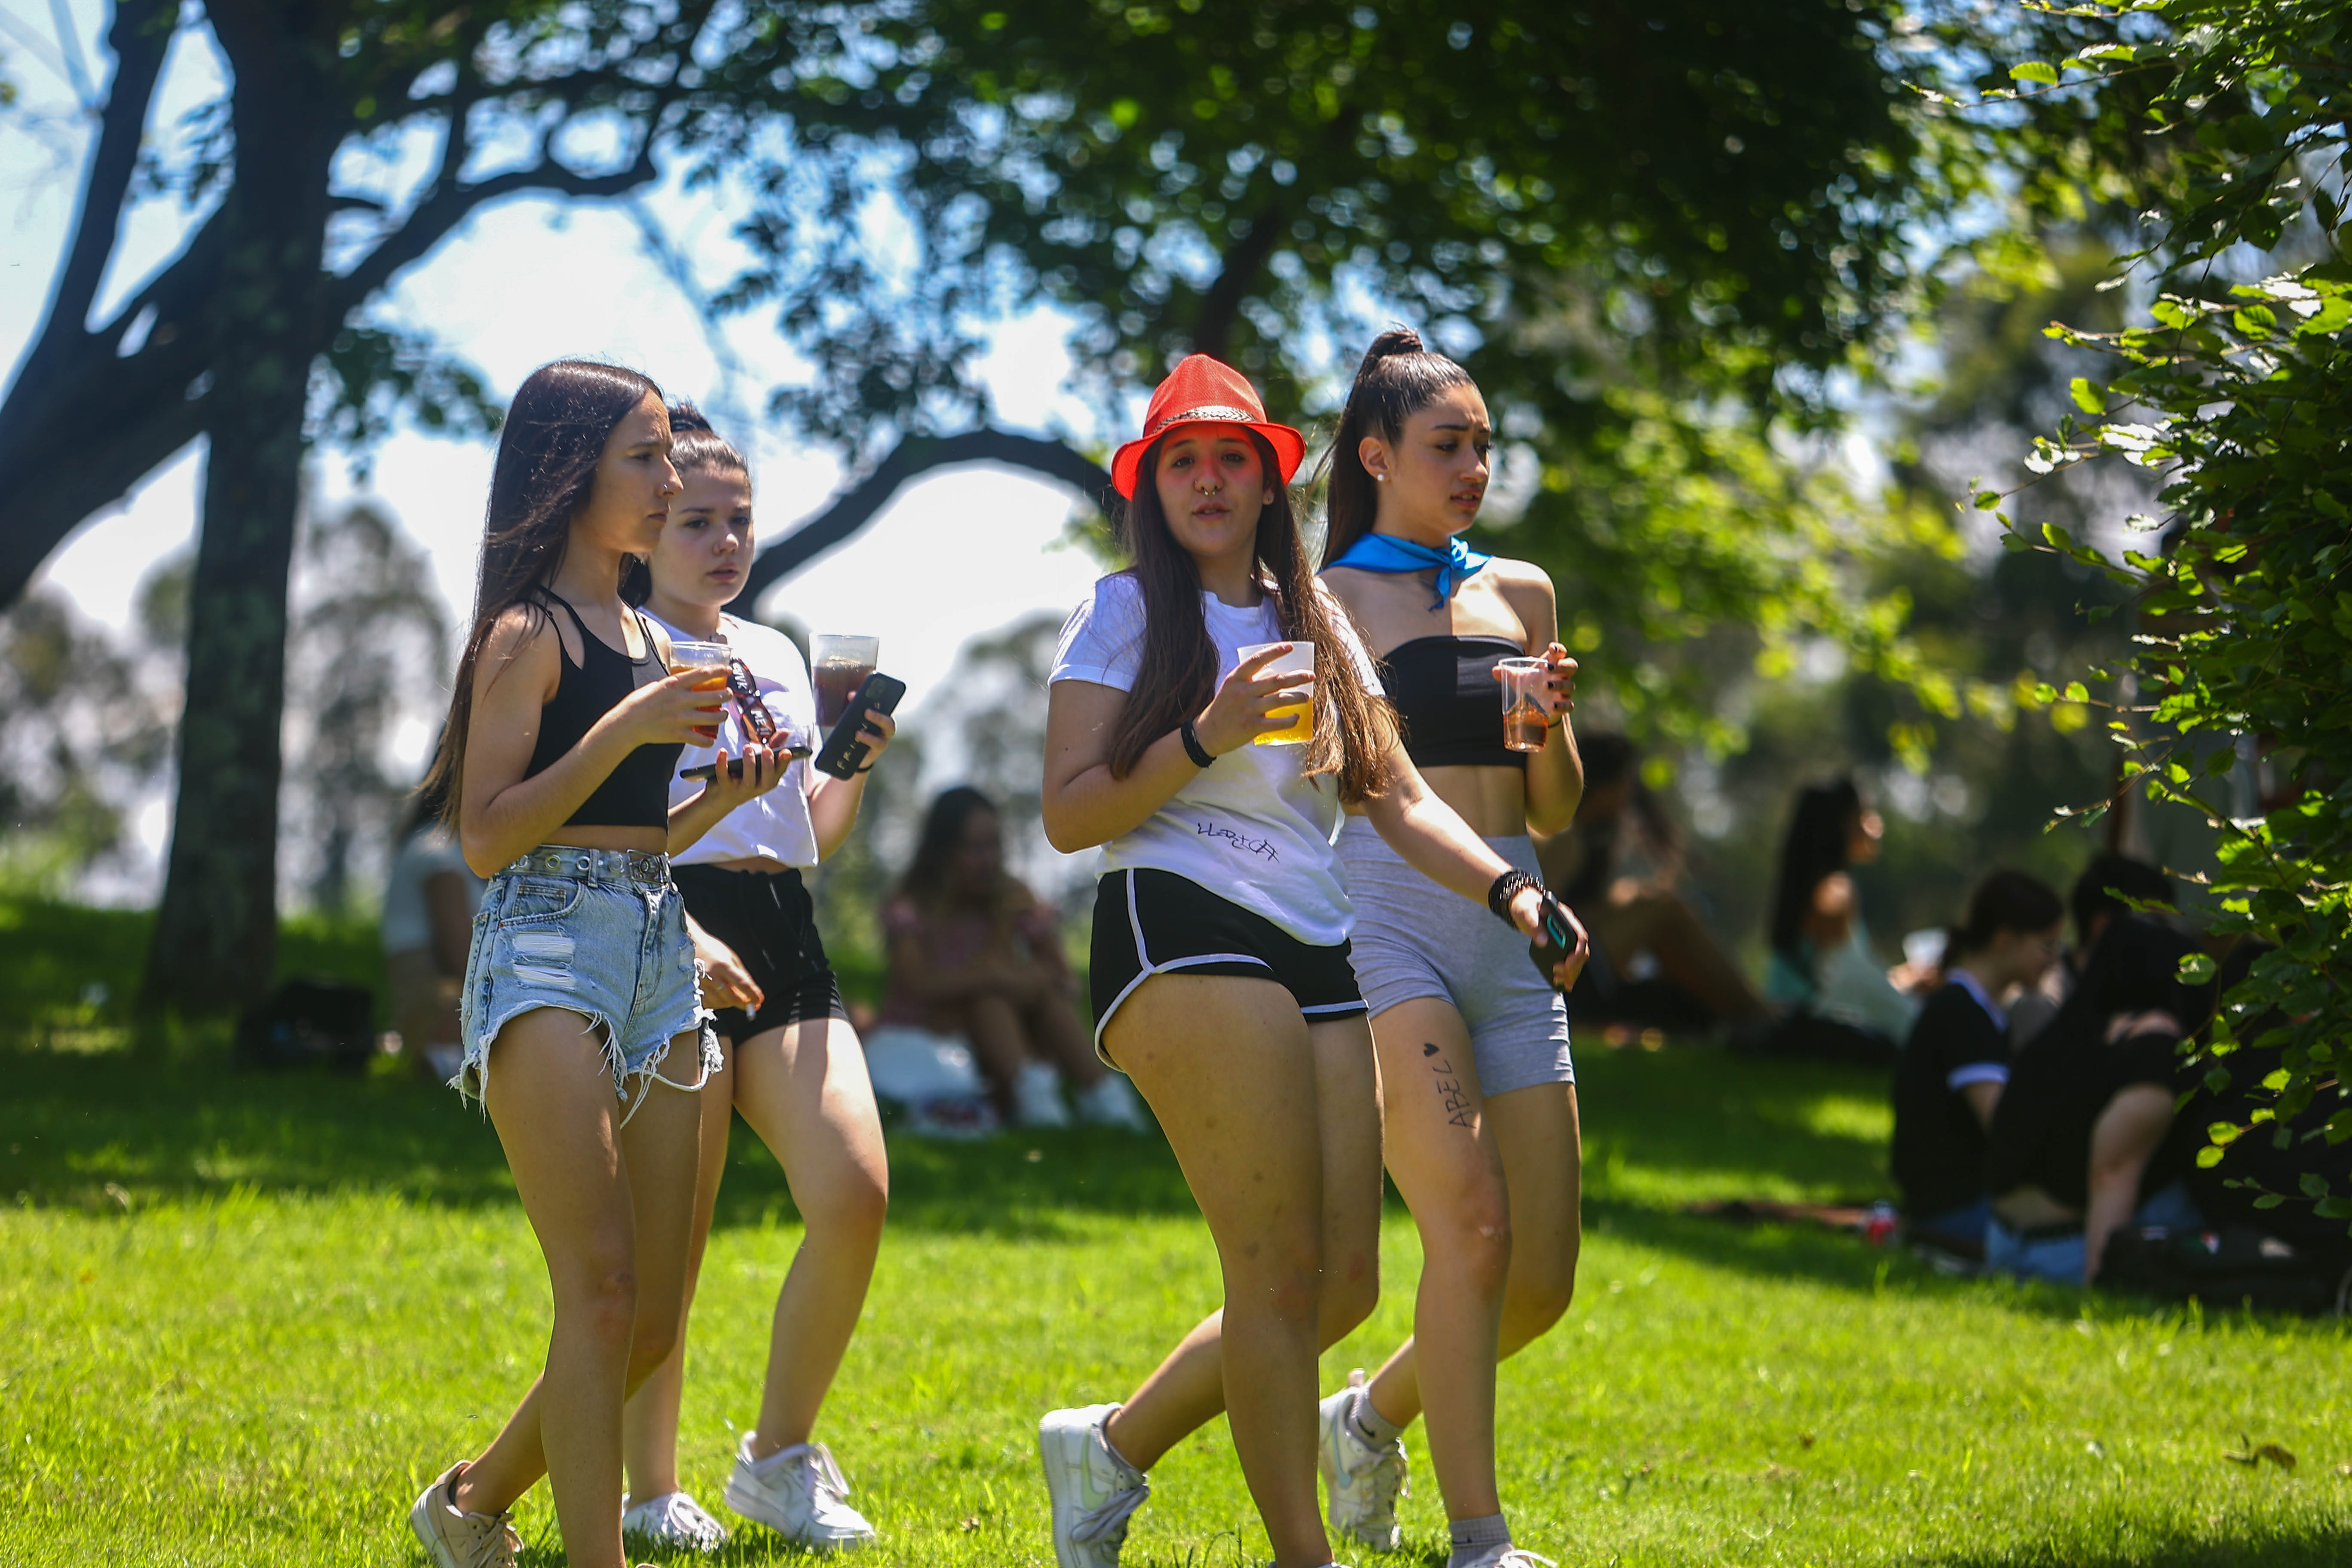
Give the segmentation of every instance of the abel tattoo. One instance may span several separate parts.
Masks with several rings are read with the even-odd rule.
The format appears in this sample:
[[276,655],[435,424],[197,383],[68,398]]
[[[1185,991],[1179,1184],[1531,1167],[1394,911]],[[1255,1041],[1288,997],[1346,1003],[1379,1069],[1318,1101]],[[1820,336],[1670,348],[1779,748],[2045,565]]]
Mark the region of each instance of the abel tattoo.
[[1434,1086],[1451,1124],[1468,1130],[1474,1128],[1475,1112],[1448,1059],[1440,1056],[1440,1047],[1433,1043],[1424,1043],[1423,1047],[1425,1060],[1433,1071]]

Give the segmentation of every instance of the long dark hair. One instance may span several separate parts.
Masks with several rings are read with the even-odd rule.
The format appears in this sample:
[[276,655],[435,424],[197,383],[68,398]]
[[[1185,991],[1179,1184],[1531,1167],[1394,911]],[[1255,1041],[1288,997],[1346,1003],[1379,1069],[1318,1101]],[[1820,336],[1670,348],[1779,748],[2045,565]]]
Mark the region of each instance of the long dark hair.
[[[667,412],[673,440],[669,460],[682,480],[692,474],[709,471],[741,475],[749,484],[749,467],[737,448],[716,432],[707,416],[692,402],[682,400],[668,405]],[[625,604],[641,607],[652,596],[653,582],[648,561],[630,554],[623,559],[619,594]]]
[[1770,940],[1773,950],[1795,960],[1803,940],[1803,925],[1816,889],[1824,879],[1848,865],[1849,837],[1853,819],[1863,809],[1859,790],[1851,777],[1841,777],[1801,789],[1783,847],[1771,917]]
[[960,847],[969,821],[981,812],[998,814],[996,804],[977,788],[961,784],[941,791],[927,809],[916,848],[896,890],[898,894],[923,905],[938,901],[945,884],[949,864]]
[[1335,435],[1321,467],[1328,479],[1323,564],[1328,567],[1372,528],[1377,510],[1376,482],[1360,459],[1360,448],[1364,436],[1377,434],[1392,443],[1401,441],[1406,422],[1448,387],[1475,384],[1468,372],[1450,358],[1427,350],[1417,331],[1398,326],[1377,335],[1361,361]]
[[2057,924],[2066,911],[2059,895],[2044,882],[2028,873],[1999,868],[1982,879],[1972,892],[1962,923],[1948,930],[1944,961],[1948,963],[1986,948],[2001,930],[2032,933]]
[[[1336,605],[1323,597],[1307,563],[1288,493],[1270,443],[1252,431],[1250,438],[1275,498],[1260,513],[1254,542],[1253,567],[1269,584],[1285,639],[1313,643],[1317,655],[1314,738],[1306,745],[1305,770],[1309,777],[1336,773],[1342,799],[1353,803],[1382,793],[1391,782],[1387,758],[1396,732],[1392,712],[1364,688],[1349,645],[1343,640]],[[1169,530],[1155,478],[1165,437],[1145,449],[1133,498],[1123,509],[1118,531],[1143,596],[1146,620],[1140,668],[1112,739],[1110,767],[1114,777],[1126,778],[1148,747],[1205,708],[1216,689],[1218,658],[1206,625],[1198,565]]]
[[2179,979],[2180,960],[2201,951],[2194,940],[2147,916],[2129,912],[2116,916],[2102,932],[2077,985],[2048,1028],[2050,1036],[2103,1044],[2109,1021],[2118,1016],[2155,1011],[2168,1012],[2179,1024],[2184,1037],[2200,1033],[2210,1019],[2216,995],[2212,982],[2195,985]]
[[451,705],[433,766],[420,789],[439,794],[447,820],[458,816],[476,672],[481,649],[499,616],[520,604],[530,616],[533,636],[550,613],[538,595],[560,570],[568,546],[570,526],[590,499],[596,468],[613,429],[650,395],[660,400],[660,388],[636,371],[594,362],[560,361],[538,368],[520,386],[503,422],[488,504],[472,627],[454,679]]

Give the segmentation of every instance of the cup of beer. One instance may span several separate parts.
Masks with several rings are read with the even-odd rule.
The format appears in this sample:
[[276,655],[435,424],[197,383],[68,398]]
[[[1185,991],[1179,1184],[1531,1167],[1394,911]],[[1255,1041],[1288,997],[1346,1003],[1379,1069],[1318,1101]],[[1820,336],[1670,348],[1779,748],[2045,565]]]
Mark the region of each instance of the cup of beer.
[[812,679],[816,705],[816,723],[820,730],[829,731],[843,719],[852,696],[878,666],[878,636],[820,633],[811,638]]
[[[1288,718],[1291,721],[1284,728],[1258,735],[1253,740],[1255,744],[1302,744],[1312,739],[1314,731],[1313,688],[1308,684],[1294,693],[1287,691],[1277,694],[1284,699],[1297,698],[1269,710],[1268,718]],[[1276,658],[1260,672],[1261,678],[1276,675],[1312,676],[1315,669],[1315,646],[1309,641],[1290,642],[1289,651]],[[1242,647],[1235,651],[1241,661],[1285,644],[1271,643]]]
[[1549,692],[1550,667],[1546,659],[1522,657],[1498,660],[1497,678],[1501,684],[1504,742],[1508,750],[1528,752],[1543,751],[1548,738],[1549,714],[1546,700]]
[[[710,706],[712,713],[723,716],[729,665],[732,650],[724,643],[675,638],[671,640],[669,668],[673,674],[690,670],[705,672],[705,679],[694,681],[692,689],[717,693]],[[718,733],[718,719],[707,728],[696,726],[696,733],[706,742],[716,740]]]

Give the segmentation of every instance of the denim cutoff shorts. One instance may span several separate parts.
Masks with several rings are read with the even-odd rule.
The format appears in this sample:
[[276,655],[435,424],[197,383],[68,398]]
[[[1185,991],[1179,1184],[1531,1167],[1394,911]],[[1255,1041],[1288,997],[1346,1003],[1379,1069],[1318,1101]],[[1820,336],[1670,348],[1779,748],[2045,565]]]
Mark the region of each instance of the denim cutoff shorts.
[[673,1037],[698,1033],[702,1064],[693,1082],[666,1079],[680,1089],[697,1089],[721,1061],[709,1011],[701,1006],[699,968],[686,928],[683,900],[665,872],[659,880],[638,880],[618,872],[611,855],[583,855],[592,868],[574,874],[551,874],[542,867],[500,872],[489,881],[476,918],[461,1005],[462,1065],[451,1083],[467,1099],[483,1100],[492,1044],[509,1022],[537,1008],[556,1008],[580,1015],[583,1030],[598,1031],[617,1098],[629,1102],[631,1115],[652,1088],[656,1066]]

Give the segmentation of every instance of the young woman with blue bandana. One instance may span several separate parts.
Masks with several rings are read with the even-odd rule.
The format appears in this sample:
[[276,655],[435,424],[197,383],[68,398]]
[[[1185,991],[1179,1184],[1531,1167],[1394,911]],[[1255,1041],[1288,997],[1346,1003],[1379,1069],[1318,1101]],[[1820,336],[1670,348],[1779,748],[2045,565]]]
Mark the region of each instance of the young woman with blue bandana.
[[[1425,1413],[1431,1459],[1451,1522],[1451,1568],[1526,1568],[1536,1560],[1512,1544],[1496,1481],[1496,1363],[1550,1329],[1570,1305],[1580,1244],[1580,1141],[1565,1003],[1529,965],[1509,930],[1457,917],[1454,899],[1397,857],[1353,805],[1336,842],[1357,913],[1352,956],[1380,1058],[1388,1168],[1414,1215],[1425,1252],[1413,1332],[1366,1385],[1359,1373],[1322,1404],[1321,1462],[1333,1526],[1378,1551],[1398,1548],[1395,1502],[1406,1475],[1401,1429]],[[1474,523],[1490,480],[1491,422],[1472,377],[1407,329],[1381,333],[1362,361],[1328,458],[1328,528],[1322,580],[1349,609],[1376,655],[1411,757],[1430,788],[1511,865],[1537,869],[1531,836],[1569,826],[1582,794],[1582,771],[1569,718],[1576,664],[1558,640],[1554,585],[1538,567],[1468,550],[1460,535]],[[1541,702],[1550,724],[1539,752],[1507,748],[1497,663],[1531,656],[1550,667]]]

